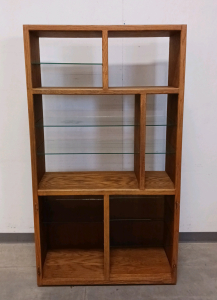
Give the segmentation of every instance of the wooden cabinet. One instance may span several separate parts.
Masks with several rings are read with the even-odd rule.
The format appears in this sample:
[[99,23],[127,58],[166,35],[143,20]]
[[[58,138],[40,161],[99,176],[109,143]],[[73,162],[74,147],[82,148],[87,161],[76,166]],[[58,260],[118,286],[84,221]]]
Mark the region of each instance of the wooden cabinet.
[[[30,133],[34,216],[37,275],[38,285],[140,284],[175,284],[177,279],[177,266],[179,226],[182,132],[186,39],[186,25],[92,26],[76,26],[24,25],[24,40]],[[99,87],[76,87],[74,83],[70,86],[44,86],[41,74],[41,66],[47,63],[40,60],[39,40],[45,38],[57,38],[60,45],[63,38],[101,38],[102,53],[101,63],[95,63],[101,70],[103,84]],[[124,86],[110,87],[108,78],[110,67],[108,63],[109,49],[109,39],[114,38],[142,38],[165,37],[169,40],[168,81],[167,86]],[[45,114],[46,95],[67,97],[69,103],[82,100],[84,96],[98,99],[103,103],[108,103],[113,97],[130,96],[133,102],[133,114],[125,117],[115,114],[115,108],[106,115],[87,116],[82,114],[70,115],[71,111],[63,114],[56,108],[55,115],[50,118]],[[114,159],[114,169],[103,170],[85,170],[85,162],[82,170],[77,166],[73,169],[73,163],[60,171],[55,169],[56,161],[64,155],[73,160],[76,155],[94,157],[108,155],[112,159],[124,155],[131,155],[133,167],[129,170],[122,170]],[[165,95],[166,115],[163,121],[157,116],[153,119],[148,110],[148,103],[152,104],[156,95]],[[76,137],[70,134],[67,138],[59,132],[59,139],[49,138],[49,128],[60,128],[71,130],[82,127],[82,131],[78,131]],[[157,170],[146,167],[150,156],[161,155],[165,158],[163,169]],[[131,139],[128,144],[123,135],[113,140],[115,130],[131,127]],[[153,135],[153,129],[164,128],[164,145],[158,145]],[[91,128],[99,128],[100,139],[92,140],[92,134],[86,139],[81,136]],[[52,172],[48,167],[48,159],[52,160]],[[73,67],[77,62],[64,63]]]

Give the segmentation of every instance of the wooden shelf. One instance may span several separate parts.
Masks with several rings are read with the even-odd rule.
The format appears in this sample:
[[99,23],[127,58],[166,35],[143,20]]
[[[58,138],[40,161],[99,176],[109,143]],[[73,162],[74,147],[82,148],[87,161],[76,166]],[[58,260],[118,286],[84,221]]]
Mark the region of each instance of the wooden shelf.
[[91,87],[92,88],[83,87],[85,88],[79,87],[81,88],[65,87],[47,87],[33,88],[32,91],[33,94],[57,95],[104,95],[133,94],[145,93],[154,94],[172,94],[177,93],[179,92],[179,88],[167,86],[149,86],[145,87],[111,87],[107,89]]
[[172,276],[171,275],[171,269],[165,252],[163,248],[112,248],[110,252],[111,254],[110,262],[111,260],[110,279],[112,281],[139,281],[142,283],[146,283],[150,284],[155,283],[171,283]]
[[39,195],[58,195],[59,193],[63,195],[69,193],[73,192],[84,191],[93,192],[100,191],[101,193],[106,190],[127,190],[129,189],[134,190],[138,189],[138,185],[136,177],[134,172],[48,172],[44,174],[44,175],[39,185],[38,192]]
[[57,250],[49,250],[46,257],[43,270],[43,284],[49,285],[62,284],[69,284],[75,282],[77,284],[81,284],[85,282],[87,284],[95,279],[102,281],[104,278],[104,254],[103,249],[61,249]]
[[46,172],[43,176],[38,189],[38,195],[42,196],[49,195],[62,195],[85,194],[102,194],[107,191],[111,194],[123,194],[127,192],[131,194],[158,195],[164,194],[171,195],[175,194],[174,185],[166,172],[157,172],[159,171],[146,172],[146,189],[142,190],[138,188],[138,183],[134,172],[127,171],[119,172],[112,172]]
[[83,25],[24,25],[25,29],[34,33],[38,37],[84,37],[82,38],[98,37],[98,38],[102,37],[102,31],[109,31],[109,37],[168,37],[177,32],[181,31],[185,25],[87,25],[89,26]]
[[172,181],[168,175],[165,171],[146,171],[145,174],[145,188],[147,192],[149,192],[153,191],[153,193],[156,193],[156,191],[160,191],[166,194],[175,193],[175,189],[174,185]]

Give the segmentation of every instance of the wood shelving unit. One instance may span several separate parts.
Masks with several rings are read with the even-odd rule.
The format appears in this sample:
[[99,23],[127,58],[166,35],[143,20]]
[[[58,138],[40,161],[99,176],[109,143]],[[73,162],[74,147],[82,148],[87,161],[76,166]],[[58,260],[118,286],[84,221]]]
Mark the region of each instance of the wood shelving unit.
[[[31,154],[36,256],[38,286],[49,285],[129,284],[175,284],[177,279],[177,267],[179,223],[182,133],[186,39],[186,25],[92,26],[76,26],[24,25],[24,41],[29,117]],[[46,167],[46,140],[44,134],[43,107],[43,95],[135,95],[134,140],[134,170],[128,171],[117,171],[47,172]],[[55,38],[70,38],[102,38],[102,87],[43,87],[41,78],[40,49],[39,38]],[[169,37],[169,61],[168,86],[110,87],[108,77],[109,70],[108,57],[109,49],[108,44],[109,38],[134,38],[154,37]],[[146,103],[148,94],[167,94],[167,111],[165,165],[165,171],[149,171],[145,170],[146,146]],[[172,119],[173,126],[167,126]],[[173,146],[173,152],[168,150]],[[37,127],[38,122],[43,125]]]

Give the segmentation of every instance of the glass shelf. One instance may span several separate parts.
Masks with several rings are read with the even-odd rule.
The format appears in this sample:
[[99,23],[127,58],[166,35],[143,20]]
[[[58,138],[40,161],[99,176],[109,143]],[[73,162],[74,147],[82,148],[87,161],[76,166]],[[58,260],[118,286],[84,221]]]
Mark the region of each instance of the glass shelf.
[[67,114],[65,116],[60,112],[58,116],[48,117],[44,118],[44,121],[40,120],[36,123],[36,127],[112,127],[133,126],[139,126],[136,124],[134,124],[134,119],[132,118],[128,118],[108,116],[86,116],[82,118],[80,117],[73,117]]
[[175,154],[175,149],[172,147],[171,146],[166,148],[165,140],[156,140],[152,142],[146,142],[145,149],[145,154]]
[[[133,141],[124,141],[124,142],[116,140],[115,141],[89,140],[46,140],[45,143],[45,152],[37,152],[38,155],[64,155],[87,154],[132,154],[139,153],[134,151],[134,145]],[[156,141],[153,143],[146,143],[146,149],[145,154],[171,154],[175,153],[174,149],[166,149],[164,141]]]
[[65,62],[33,62],[30,64],[35,65],[102,65],[102,63],[81,63]]
[[172,120],[168,120],[168,122],[164,116],[146,116],[146,126],[176,126],[175,122]]
[[[71,116],[71,112],[63,112],[59,111],[57,115],[53,116],[45,117],[43,121],[39,120],[36,124],[36,127],[113,127],[134,126],[138,126],[140,125],[134,122],[134,118],[127,117],[99,116],[91,116],[77,117]],[[159,117],[160,118],[152,117],[147,117],[146,122],[146,126],[175,126],[175,122],[170,121],[166,124],[165,118]]]
[[134,148],[133,141],[125,141],[124,144],[120,141],[116,140],[114,141],[108,140],[110,141],[96,140],[61,140],[63,141],[57,140],[46,140],[45,143],[45,153],[38,152],[37,154],[53,155],[57,155],[84,154],[134,154]]

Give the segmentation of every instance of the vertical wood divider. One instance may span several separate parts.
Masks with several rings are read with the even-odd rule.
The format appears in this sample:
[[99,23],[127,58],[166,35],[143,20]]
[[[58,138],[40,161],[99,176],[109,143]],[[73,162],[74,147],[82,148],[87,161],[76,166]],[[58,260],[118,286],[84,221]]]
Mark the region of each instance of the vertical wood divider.
[[136,94],[135,97],[135,121],[136,123],[134,129],[134,170],[138,181],[138,185],[140,189],[144,189],[145,187],[145,137],[146,115],[146,94]]
[[104,196],[104,272],[105,280],[109,280],[110,274],[110,214],[109,195],[107,194],[105,195]]
[[[176,159],[175,166],[176,164],[175,177],[175,199],[174,208],[175,206],[174,215],[174,221],[173,236],[174,238],[172,256],[172,274],[173,282],[176,283],[177,279],[177,268],[178,252],[179,230],[180,206],[180,199],[181,177],[181,165],[182,143],[182,138],[183,116],[184,95],[185,73],[186,47],[186,42],[187,26],[183,24],[181,31],[179,35],[179,38],[175,36],[170,38],[171,41],[170,52],[171,59],[168,61],[174,66],[169,68],[169,83],[173,83],[173,86],[179,86],[178,105],[177,119],[177,123],[176,154]],[[172,80],[172,76],[175,78]],[[174,71],[172,72],[170,68]]]
[[[38,177],[40,176],[38,173],[37,159],[36,150],[36,138],[35,125],[34,106],[34,102],[32,90],[33,85],[37,85],[37,80],[40,87],[40,74],[34,75],[32,77],[32,67],[31,63],[32,59],[37,59],[39,56],[39,46],[38,37],[30,37],[30,33],[28,29],[24,26],[24,45],[25,57],[26,73],[27,91],[28,103],[29,125],[30,136],[31,156],[32,176],[33,198],[34,225],[35,235],[36,262],[37,266],[37,282],[39,286],[42,285],[42,260],[41,253],[40,230],[39,205],[38,197],[37,193],[38,187]],[[33,46],[34,50],[30,51]]]
[[103,30],[102,33],[102,78],[103,90],[108,89],[108,32],[107,30]]

